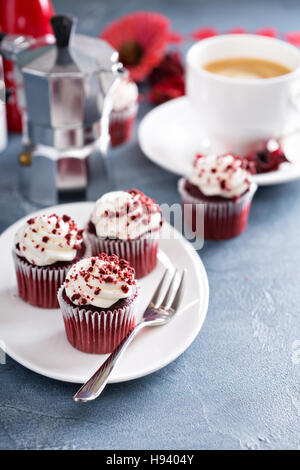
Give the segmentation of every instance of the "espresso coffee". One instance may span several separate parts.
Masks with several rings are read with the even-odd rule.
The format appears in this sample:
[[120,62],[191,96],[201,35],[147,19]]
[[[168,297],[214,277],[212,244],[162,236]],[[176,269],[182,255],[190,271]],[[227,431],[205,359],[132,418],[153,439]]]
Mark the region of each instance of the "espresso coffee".
[[210,62],[202,67],[209,72],[220,75],[233,78],[259,78],[263,79],[281,76],[290,73],[291,69],[279,63],[270,61],[263,59],[238,57],[236,58],[228,58]]

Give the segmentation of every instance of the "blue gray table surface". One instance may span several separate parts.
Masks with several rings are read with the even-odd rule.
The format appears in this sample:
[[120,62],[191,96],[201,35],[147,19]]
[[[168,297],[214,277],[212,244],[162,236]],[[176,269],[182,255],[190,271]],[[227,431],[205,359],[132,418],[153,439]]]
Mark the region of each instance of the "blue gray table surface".
[[[300,449],[300,366],[295,348],[300,338],[300,181],[278,186],[260,188],[255,196],[247,232],[235,239],[220,243],[208,242],[199,253],[206,267],[211,293],[207,318],[199,335],[187,351],[174,362],[156,373],[134,381],[108,386],[99,401],[85,405],[75,404],[71,399],[77,385],[59,382],[33,373],[7,357],[6,365],[0,365],[0,449],[7,449]],[[213,25],[223,30],[237,25],[252,29],[268,25],[286,31],[300,28],[300,4],[296,1],[178,1],[113,1],[109,2],[56,0],[54,4],[58,12],[70,12],[79,16],[79,32],[95,35],[109,21],[125,13],[143,8],[157,10],[169,16],[175,29],[186,33],[200,26]],[[138,187],[161,203],[180,202],[176,187],[177,177],[159,168],[146,159],[134,138],[131,143],[110,152],[116,188]],[[37,208],[20,195],[17,177],[17,157],[21,137],[11,134],[8,147],[0,156],[0,231]],[[101,160],[95,160],[87,198],[93,200],[107,188],[101,169]],[[140,109],[140,118],[150,109],[145,102]]]

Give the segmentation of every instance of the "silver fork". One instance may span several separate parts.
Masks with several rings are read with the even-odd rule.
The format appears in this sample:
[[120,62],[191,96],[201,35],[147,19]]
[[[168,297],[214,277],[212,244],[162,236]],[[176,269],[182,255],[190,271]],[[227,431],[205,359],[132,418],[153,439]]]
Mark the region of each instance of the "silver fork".
[[165,280],[168,270],[165,271],[151,300],[143,315],[142,319],[128,334],[94,374],[78,391],[73,398],[75,402],[87,402],[96,399],[101,393],[105,387],[114,368],[124,353],[124,352],[139,331],[145,327],[152,326],[160,326],[166,324],[171,320],[178,309],[182,298],[183,290],[184,270],[180,275],[176,268],[169,283],[162,301],[161,299]]

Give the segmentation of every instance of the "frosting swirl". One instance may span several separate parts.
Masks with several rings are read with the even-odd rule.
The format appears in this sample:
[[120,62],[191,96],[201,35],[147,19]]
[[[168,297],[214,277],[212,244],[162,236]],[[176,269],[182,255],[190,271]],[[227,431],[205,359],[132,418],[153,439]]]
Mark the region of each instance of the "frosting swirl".
[[91,220],[95,227],[97,235],[100,237],[118,238],[124,240],[136,239],[148,232],[157,230],[161,227],[162,221],[162,217],[160,208],[154,200],[146,196],[141,192],[135,189],[128,191],[118,191],[107,193],[97,200],[91,216]]
[[15,250],[18,255],[25,258],[29,262],[34,265],[41,266],[50,265],[59,261],[66,262],[71,261],[76,257],[77,251],[80,247],[83,239],[82,234],[83,230],[78,230],[74,221],[67,215],[60,216],[53,214],[49,216],[43,215],[34,217],[29,219],[17,232],[15,236]]
[[127,79],[122,79],[118,84],[112,95],[112,111],[119,111],[123,110],[128,106],[137,102],[138,98],[138,89],[136,84],[132,81],[128,81]]
[[107,308],[111,306],[121,299],[129,297],[134,294],[135,286],[135,279],[134,270],[126,260],[120,259],[115,255],[108,255],[102,252],[99,256],[86,258],[73,265],[66,278],[65,285],[66,296],[76,305],[90,305],[102,308]]
[[194,171],[188,181],[197,187],[205,196],[220,196],[226,198],[235,198],[240,196],[244,193],[249,190],[251,183],[251,174],[246,168],[242,158],[231,154],[224,155],[209,155],[207,156],[197,155],[194,164]]

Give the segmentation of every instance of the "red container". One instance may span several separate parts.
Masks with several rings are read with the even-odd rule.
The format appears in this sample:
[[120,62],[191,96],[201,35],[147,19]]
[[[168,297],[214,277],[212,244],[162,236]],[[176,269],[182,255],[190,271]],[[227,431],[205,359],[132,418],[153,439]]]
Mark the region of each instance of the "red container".
[[[50,22],[50,18],[55,14],[51,0],[0,0],[0,30],[6,33],[32,36],[36,38],[40,38],[44,37],[44,41],[39,41],[42,43],[53,42],[54,37]],[[12,62],[4,60],[4,72],[6,88],[12,90],[12,94],[9,99],[6,106],[7,112],[7,122],[9,131],[22,132],[22,123],[20,110],[17,103],[17,93],[18,87],[22,87],[22,82],[15,82],[14,66]]]
[[34,306],[42,308],[58,308],[57,293],[58,290],[64,281],[71,265],[64,267],[57,268],[33,266],[30,263],[13,253],[15,265],[18,288],[18,292],[21,299]]
[[189,232],[195,233],[197,237],[209,240],[223,240],[232,238],[240,234],[246,230],[247,226],[249,213],[253,196],[257,188],[255,183],[251,183],[250,190],[235,200],[219,198],[221,201],[210,201],[208,197],[203,196],[203,199],[197,198],[189,193],[185,187],[185,178],[179,179],[178,190],[181,195],[182,201],[184,223]]
[[95,256],[103,252],[109,255],[115,254],[120,258],[126,259],[135,270],[135,277],[139,279],[144,277],[148,274],[153,271],[157,263],[157,254],[159,243],[160,230],[156,230],[140,237],[140,238],[134,240],[106,239],[99,238],[96,234],[86,231],[86,236],[92,252],[92,256]]
[[[25,259],[20,257],[13,250],[13,256],[15,267],[19,295],[22,300],[34,306],[42,308],[59,308],[57,297],[57,291],[64,282],[73,262],[58,263],[58,265],[42,266],[34,266]],[[91,254],[89,247],[85,245],[82,257],[89,257]]]
[[97,354],[105,354],[113,351],[128,334],[135,325],[135,302],[137,295],[137,290],[131,299],[126,299],[123,307],[111,309],[99,310],[95,309],[91,310],[87,307],[73,305],[66,297],[64,284],[58,291],[58,300],[63,316],[67,339],[73,347],[83,352]]

